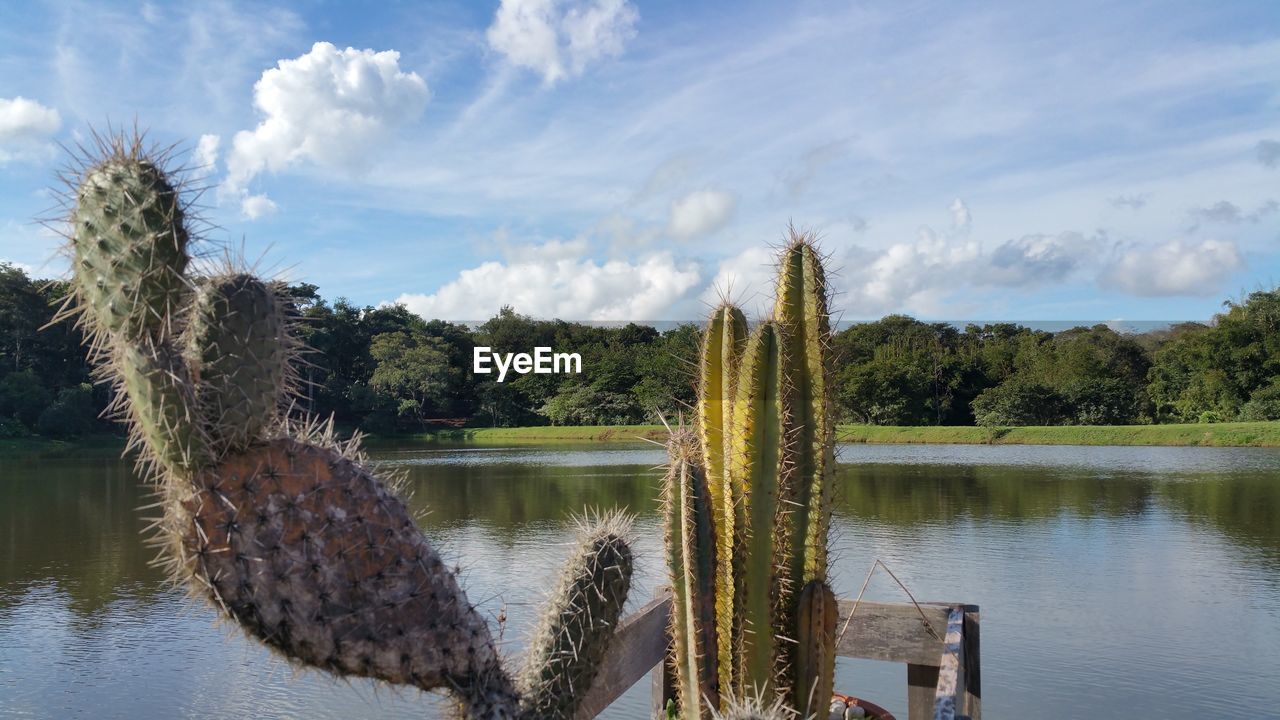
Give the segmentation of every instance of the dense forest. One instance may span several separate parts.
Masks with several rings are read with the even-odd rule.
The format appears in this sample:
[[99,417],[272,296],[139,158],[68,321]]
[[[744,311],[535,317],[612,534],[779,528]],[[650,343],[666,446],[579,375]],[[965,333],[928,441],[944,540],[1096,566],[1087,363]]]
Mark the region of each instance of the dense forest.
[[[836,335],[836,394],[843,421],[887,425],[990,425],[1118,424],[1280,419],[1280,291],[1277,287],[1225,305],[1211,323],[1181,323],[1159,331],[1130,335],[1099,325],[1052,333],[1007,323],[959,327],[896,315],[846,328]],[[441,426],[484,426],[630,424],[656,421],[658,412],[673,418],[692,403],[693,366],[700,340],[700,327],[685,324],[665,331],[638,324],[608,327],[532,319],[507,308],[477,327],[419,318],[401,306],[358,307],[343,299],[327,302],[312,284],[291,286],[308,352],[299,363],[302,387],[301,409],[376,433],[414,432]],[[98,417],[110,400],[110,387],[94,385],[78,332],[69,322],[50,323],[67,284],[33,280],[21,269],[0,262],[0,437],[72,437],[111,428]],[[496,376],[471,373],[474,346],[488,346],[498,353],[529,352],[537,345],[582,355],[582,374],[525,374],[498,384]]]

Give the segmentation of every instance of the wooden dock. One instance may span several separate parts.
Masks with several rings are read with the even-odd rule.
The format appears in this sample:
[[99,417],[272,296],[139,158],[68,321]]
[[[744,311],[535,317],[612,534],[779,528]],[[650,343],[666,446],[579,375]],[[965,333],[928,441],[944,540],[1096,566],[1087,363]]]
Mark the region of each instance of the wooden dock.
[[[981,720],[980,651],[980,617],[977,605],[936,603],[878,603],[841,600],[839,628],[845,628],[837,647],[837,656],[902,663],[906,665],[908,717],[899,720]],[[673,696],[673,684],[668,665],[670,596],[660,596],[621,621],[614,641],[578,717],[585,720],[595,717],[634,685],[649,675],[652,686],[652,717],[662,717],[668,699]]]

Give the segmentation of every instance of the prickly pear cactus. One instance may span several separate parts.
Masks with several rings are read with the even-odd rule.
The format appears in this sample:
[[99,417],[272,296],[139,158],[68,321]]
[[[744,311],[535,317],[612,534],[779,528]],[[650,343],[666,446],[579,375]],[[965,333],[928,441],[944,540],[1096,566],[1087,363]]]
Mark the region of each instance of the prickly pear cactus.
[[[748,335],[741,310],[726,304],[714,310],[705,335],[701,358],[697,414],[700,453],[688,451],[686,436],[673,433],[666,489],[668,499],[668,559],[674,591],[673,631],[680,717],[695,718],[717,711],[727,717],[808,716],[825,712],[832,693],[837,604],[826,577],[834,461],[834,427],[831,396],[830,326],[825,272],[813,236],[792,231],[779,257],[774,312]],[[713,542],[704,541],[701,513],[691,511],[690,478],[705,478]],[[708,620],[697,571],[706,563],[714,564],[714,618]],[[717,694],[708,692],[704,674],[715,665]],[[758,703],[736,704],[733,697],[760,699]]]
[[388,481],[368,467],[355,440],[342,444],[328,427],[310,419],[286,417],[299,349],[280,286],[231,267],[201,277],[189,274],[190,246],[198,240],[179,180],[164,169],[169,155],[149,149],[140,137],[100,137],[69,176],[67,250],[71,256],[74,290],[60,313],[84,327],[100,376],[116,384],[116,414],[128,424],[143,470],[159,495],[156,543],[174,579],[292,662],[344,676],[360,676],[455,694],[462,714],[474,718],[572,718],[589,688],[624,607],[632,574],[629,520],[614,513],[586,526],[529,651],[531,662],[517,685],[506,668],[486,623]]

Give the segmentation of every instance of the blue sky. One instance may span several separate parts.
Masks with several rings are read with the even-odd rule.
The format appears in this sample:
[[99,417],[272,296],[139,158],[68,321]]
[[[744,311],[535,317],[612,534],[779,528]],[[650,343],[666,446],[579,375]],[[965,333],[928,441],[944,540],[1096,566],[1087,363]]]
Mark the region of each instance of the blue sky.
[[1280,5],[1274,2],[1076,2],[681,3],[638,0],[496,0],[489,2],[341,4],[0,2],[0,257],[46,277],[64,272],[53,235],[31,221],[49,208],[60,143],[75,143],[93,126],[137,120],[160,142],[183,142],[203,170],[211,240],[237,246],[262,266],[365,305],[399,300],[427,317],[482,320],[504,303],[535,316],[608,320],[693,319],[724,289],[754,308],[768,297],[769,253],[790,221],[819,232],[837,270],[838,307],[846,320],[903,312],[929,319],[1096,320],[1207,319],[1229,297],[1280,282]]

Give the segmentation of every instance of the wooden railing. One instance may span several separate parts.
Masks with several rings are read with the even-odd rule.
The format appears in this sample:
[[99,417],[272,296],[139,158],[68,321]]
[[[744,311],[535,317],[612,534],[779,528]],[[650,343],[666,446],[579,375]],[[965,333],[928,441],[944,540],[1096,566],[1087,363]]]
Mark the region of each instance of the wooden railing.
[[[838,656],[904,663],[907,667],[908,720],[981,720],[981,705],[979,637],[981,624],[977,605],[934,603],[885,603],[840,601]],[[578,716],[584,720],[597,715],[648,674],[651,678],[653,717],[660,717],[674,687],[665,660],[670,642],[668,628],[671,603],[669,595],[656,598],[620,623],[615,639]]]

